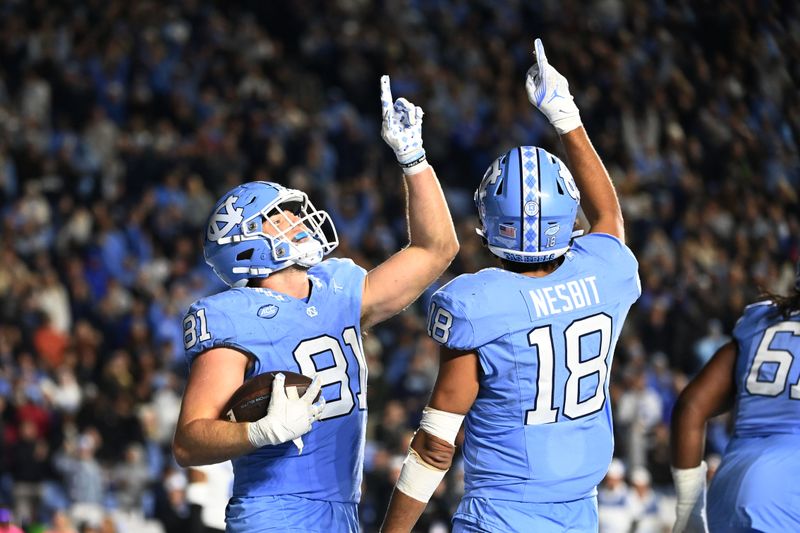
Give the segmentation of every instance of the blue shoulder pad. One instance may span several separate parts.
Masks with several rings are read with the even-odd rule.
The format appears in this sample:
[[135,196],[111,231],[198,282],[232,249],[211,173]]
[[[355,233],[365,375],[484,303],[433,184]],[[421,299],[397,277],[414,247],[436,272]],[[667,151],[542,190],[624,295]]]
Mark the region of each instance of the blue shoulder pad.
[[763,319],[774,309],[771,300],[765,300],[748,305],[744,308],[742,316],[737,321],[733,330],[733,336],[738,341],[743,340],[753,335],[756,330],[760,329],[759,323]]
[[630,249],[618,238],[609,234],[601,233],[589,233],[574,240],[573,246],[576,250],[583,250],[601,263],[609,267],[607,271],[608,275],[616,278],[616,282],[626,289],[637,299],[641,294],[641,284],[638,272],[638,261]]
[[[492,275],[492,268],[473,274],[462,274],[434,293],[429,310],[428,321],[428,334],[437,342],[453,349],[464,350],[476,349],[497,338],[507,332],[506,323],[490,318],[499,314],[491,299],[484,292],[485,278]],[[476,328],[474,324],[480,324],[480,328]]]
[[345,283],[355,285],[360,292],[363,287],[363,280],[367,273],[365,269],[357,265],[350,258],[328,258],[319,264],[313,267],[309,270],[309,274],[318,277],[324,281],[333,280],[337,282],[337,286],[341,286]]
[[236,347],[237,334],[234,322],[229,319],[224,309],[238,309],[237,296],[241,296],[240,291],[229,290],[199,300],[191,305],[183,321],[183,337],[185,353],[189,366],[200,355],[207,350],[217,347]]
[[365,269],[354,263],[351,259],[343,258],[329,258],[309,270],[309,276],[313,283],[321,283],[327,286],[335,293],[343,293],[348,295],[351,306],[357,308],[360,314],[361,303],[363,294],[364,280],[367,273]]

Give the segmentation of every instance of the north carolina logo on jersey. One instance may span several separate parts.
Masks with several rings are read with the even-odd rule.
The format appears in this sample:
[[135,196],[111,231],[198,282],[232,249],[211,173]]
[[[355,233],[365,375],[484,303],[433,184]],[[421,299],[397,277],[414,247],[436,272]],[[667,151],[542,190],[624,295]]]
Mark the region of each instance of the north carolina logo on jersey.
[[227,198],[224,203],[213,215],[210,220],[207,231],[207,237],[209,241],[215,242],[224,237],[243,220],[243,208],[238,208],[234,207],[235,202],[238,201],[238,197],[232,195]]
[[272,304],[267,305],[263,306],[259,309],[257,313],[260,318],[270,319],[276,316],[279,310],[279,306]]

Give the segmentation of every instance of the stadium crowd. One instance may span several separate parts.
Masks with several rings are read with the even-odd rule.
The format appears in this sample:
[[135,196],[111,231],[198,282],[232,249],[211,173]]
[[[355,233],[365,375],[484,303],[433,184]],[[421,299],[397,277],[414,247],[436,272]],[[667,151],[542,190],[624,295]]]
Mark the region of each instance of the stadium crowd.
[[[0,506],[0,516],[37,532],[199,531],[202,477],[177,467],[169,450],[187,366],[183,356],[182,316],[193,299],[224,288],[201,258],[205,217],[218,195],[243,180],[268,179],[301,189],[332,214],[342,242],[336,252],[369,269],[406,240],[400,172],[379,136],[378,76],[390,73],[395,89],[425,109],[425,146],[444,186],[460,234],[461,252],[439,284],[458,274],[494,264],[472,229],[477,224],[471,195],[491,160],[510,147],[526,143],[560,153],[556,135],[528,102],[522,86],[535,34],[547,42],[550,59],[571,82],[585,123],[615,182],[640,270],[644,294],[632,310],[615,357],[611,386],[617,434],[615,460],[599,494],[602,531],[664,531],[671,521],[668,420],[677,393],[728,336],[742,308],[765,290],[785,293],[793,282],[792,266],[800,253],[800,5],[786,1],[545,1],[437,0],[244,2],[81,0],[10,0],[0,3],[0,438]],[[361,517],[365,531],[377,530],[410,438],[435,380],[437,349],[424,332],[428,293],[407,311],[365,335],[364,348],[369,361],[370,421]],[[420,525],[422,531],[444,531],[462,489],[457,466],[439,488]],[[709,429],[708,454],[720,454],[728,438],[724,417]]]

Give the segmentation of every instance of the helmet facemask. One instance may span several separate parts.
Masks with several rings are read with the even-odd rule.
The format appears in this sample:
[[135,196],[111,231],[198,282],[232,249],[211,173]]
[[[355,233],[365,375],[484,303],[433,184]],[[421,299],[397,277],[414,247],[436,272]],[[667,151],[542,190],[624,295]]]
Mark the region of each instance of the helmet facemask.
[[306,194],[299,191],[291,191],[291,194],[279,199],[278,203],[268,205],[263,209],[242,222],[242,230],[243,240],[262,238],[269,241],[273,260],[277,262],[285,262],[306,267],[310,267],[319,263],[325,255],[338,245],[338,238],[328,212],[316,210],[308,199]]

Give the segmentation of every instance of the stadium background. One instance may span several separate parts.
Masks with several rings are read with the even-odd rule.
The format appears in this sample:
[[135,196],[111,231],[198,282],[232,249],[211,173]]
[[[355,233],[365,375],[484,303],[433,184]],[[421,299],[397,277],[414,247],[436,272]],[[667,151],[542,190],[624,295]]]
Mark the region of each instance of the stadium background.
[[[2,200],[0,295],[0,498],[31,531],[70,531],[68,513],[75,531],[98,531],[193,531],[188,474],[174,464],[169,448],[187,368],[182,355],[182,316],[191,300],[222,288],[201,259],[203,221],[216,196],[243,180],[269,179],[302,189],[333,215],[342,241],[336,253],[369,268],[406,242],[400,173],[379,134],[378,76],[390,73],[395,95],[406,97],[425,109],[424,145],[446,190],[461,242],[461,252],[441,281],[494,263],[476,238],[471,193],[493,157],[517,144],[535,144],[560,154],[555,132],[526,100],[523,84],[534,36],[542,36],[552,63],[569,79],[585,124],[616,185],[626,220],[629,243],[639,259],[644,294],[633,308],[617,350],[611,384],[617,434],[616,462],[600,500],[604,530],[662,531],[672,513],[668,457],[669,413],[677,393],[728,335],[742,307],[762,290],[788,292],[800,249],[800,167],[797,138],[800,133],[800,21],[797,3],[772,1],[565,1],[417,0],[374,2],[360,0],[269,2],[6,0],[0,4],[0,193]],[[370,425],[361,516],[366,531],[374,531],[383,514],[400,461],[436,374],[436,348],[424,333],[425,296],[409,310],[370,332],[363,341],[370,365]],[[441,487],[420,524],[420,531],[443,531],[462,490],[457,466]],[[724,416],[709,428],[708,454],[720,454],[727,438]],[[86,518],[99,506],[107,519]]]

